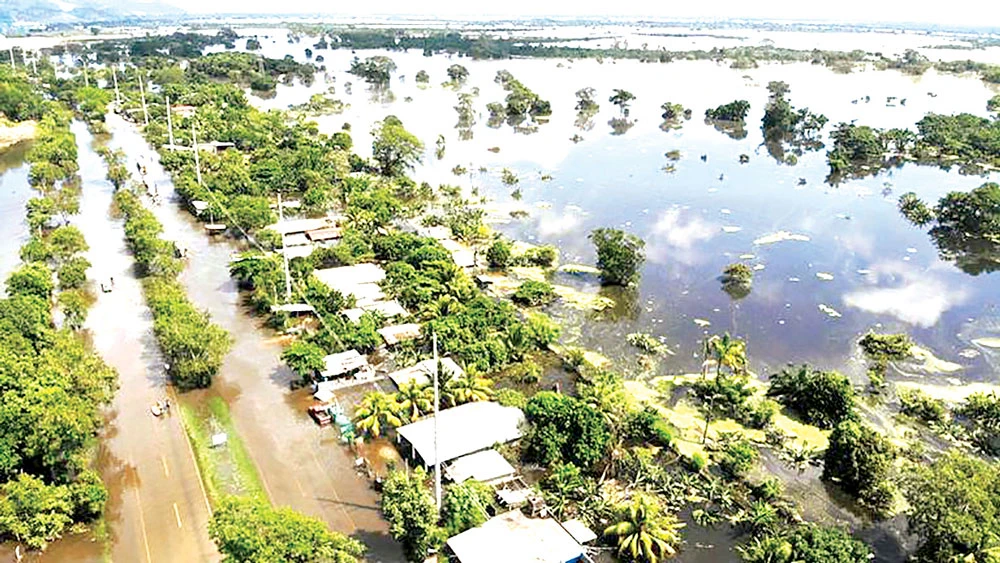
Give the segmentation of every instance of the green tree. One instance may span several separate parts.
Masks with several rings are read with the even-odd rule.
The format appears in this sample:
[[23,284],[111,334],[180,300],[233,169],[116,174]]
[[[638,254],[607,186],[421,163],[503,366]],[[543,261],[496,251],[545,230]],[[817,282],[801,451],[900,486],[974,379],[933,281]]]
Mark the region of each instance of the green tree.
[[75,289],[80,288],[87,282],[87,271],[91,265],[87,259],[81,256],[74,256],[65,261],[59,268],[57,274],[60,290]]
[[885,437],[863,423],[853,420],[845,420],[835,427],[829,438],[829,444],[824,457],[823,479],[837,481],[843,490],[876,512],[882,512],[890,508],[893,498],[893,489],[887,478],[895,457],[895,449]]
[[928,563],[944,563],[956,561],[981,562],[988,563],[994,560],[1000,553],[1000,474],[995,465],[953,450],[928,466],[914,465],[904,482],[904,492],[910,506],[907,520],[910,532],[919,538],[918,559]]
[[354,417],[355,425],[358,430],[371,438],[376,439],[380,437],[389,429],[401,426],[403,421],[399,413],[400,407],[393,396],[382,392],[373,392],[366,395],[357,406]]
[[771,376],[768,394],[794,410],[801,416],[804,422],[826,429],[832,428],[844,420],[855,419],[856,398],[854,390],[848,378],[836,372],[815,370],[806,365],[802,365],[796,368],[791,367]]
[[469,71],[464,66],[457,64],[452,64],[446,71],[450,80],[456,83],[460,83],[465,81],[469,75]]
[[493,382],[470,371],[459,377],[448,379],[445,384],[448,396],[451,397],[451,406],[461,405],[466,403],[473,402],[487,401],[491,399],[493,395]]
[[721,105],[715,108],[707,109],[705,113],[706,119],[710,120],[736,122],[743,122],[748,114],[750,107],[749,101],[743,100],[737,100],[735,101]]
[[424,145],[417,137],[405,129],[399,119],[394,116],[387,116],[383,121],[375,125],[372,134],[374,138],[373,143],[373,159],[377,162],[380,173],[386,176],[397,177],[402,176],[422,160]]
[[30,548],[43,549],[52,541],[59,539],[72,522],[73,507],[68,489],[64,486],[45,484],[42,480],[25,473],[20,473],[15,479],[4,483],[0,492],[0,537],[11,538],[26,545]]
[[32,295],[46,300],[50,299],[54,286],[52,278],[52,273],[45,264],[34,262],[22,266],[10,274],[6,283],[6,289],[8,296],[23,295]]
[[497,238],[490,246],[487,250],[487,259],[491,268],[506,269],[512,262],[512,244],[503,238]]
[[664,512],[662,507],[655,497],[644,495],[637,495],[629,505],[619,508],[619,520],[604,530],[604,535],[615,540],[618,547],[618,555],[628,561],[655,563],[674,557],[681,542],[681,530],[684,526],[675,515]]
[[317,372],[323,370],[325,366],[324,359],[326,355],[323,349],[314,343],[301,339],[295,341],[282,352],[282,360],[305,381],[311,380]]
[[552,285],[543,281],[531,280],[527,280],[520,285],[512,296],[512,300],[525,306],[534,307],[548,304],[555,300],[557,296]]
[[364,548],[361,543],[329,530],[324,522],[283,507],[277,508],[260,499],[231,496],[225,496],[216,506],[209,524],[209,534],[218,547],[226,563],[269,563],[274,562],[307,563],[321,561],[332,563],[358,563],[363,560]]
[[525,441],[525,453],[528,457],[546,465],[562,462],[570,462],[583,469],[589,470],[605,457],[611,440],[611,431],[602,413],[581,400],[548,391],[541,391],[531,398],[525,408],[525,416],[531,426]]
[[635,95],[628,91],[621,89],[614,89],[612,96],[609,97],[609,102],[619,107],[620,112],[624,115],[627,114],[629,103],[635,99]]
[[459,484],[453,484],[445,488],[442,498],[441,524],[447,536],[451,537],[484,523],[490,518],[488,510],[492,507],[495,494],[494,489],[489,485],[473,480],[469,480]]
[[403,414],[408,421],[412,422],[432,412],[434,408],[433,404],[434,402],[433,389],[431,385],[427,383],[421,383],[415,380],[411,380],[400,385],[399,390],[395,395],[395,400],[399,407],[399,412]]
[[425,561],[431,549],[435,549],[441,544],[441,532],[437,524],[437,512],[434,500],[425,483],[426,475],[422,468],[418,468],[411,473],[398,470],[391,470],[383,484],[381,503],[382,512],[389,524],[392,537],[402,543],[408,561],[418,563]]
[[89,248],[83,235],[77,227],[70,225],[58,227],[49,234],[49,242],[53,249],[55,256],[60,259],[64,260],[78,253],[85,252]]
[[638,281],[640,269],[645,260],[644,247],[646,243],[636,236],[617,229],[605,228],[598,228],[591,232],[588,238],[595,244],[597,255],[597,264],[601,272],[602,283],[616,285],[631,285]]
[[82,328],[86,319],[88,306],[88,297],[82,290],[78,289],[61,290],[57,298],[58,304],[64,315],[66,326],[74,330],[78,330]]
[[801,562],[844,563],[856,563],[869,560],[872,556],[871,550],[862,542],[854,538],[846,531],[840,528],[804,523],[778,533],[752,539],[748,544],[737,547],[742,563],[797,563]]

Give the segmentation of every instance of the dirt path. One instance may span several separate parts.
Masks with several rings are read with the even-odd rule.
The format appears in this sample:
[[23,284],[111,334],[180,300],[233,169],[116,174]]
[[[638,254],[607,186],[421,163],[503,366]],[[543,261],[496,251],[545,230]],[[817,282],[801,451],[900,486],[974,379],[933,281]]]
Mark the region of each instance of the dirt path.
[[135,163],[141,159],[147,167],[147,183],[156,185],[165,202],[152,209],[164,226],[166,238],[174,240],[189,252],[187,266],[180,278],[192,302],[210,313],[214,321],[231,333],[235,342],[212,389],[229,404],[234,423],[256,464],[272,502],[322,518],[336,531],[355,537],[368,545],[369,561],[386,562],[405,561],[401,549],[388,535],[388,528],[377,507],[378,495],[354,469],[354,456],[340,444],[336,431],[314,425],[304,410],[311,401],[306,390],[291,392],[288,386],[294,375],[280,361],[281,346],[269,331],[259,326],[243,307],[235,282],[229,277],[228,266],[236,245],[225,238],[209,238],[198,223],[176,203],[169,177],[158,163],[157,156],[133,127],[116,116],[110,116],[108,125],[114,134],[112,144],[126,151],[130,170],[135,170]]
[[148,408],[166,395],[163,361],[152,333],[152,319],[134,271],[134,260],[125,246],[122,221],[108,216],[114,188],[106,181],[103,160],[90,148],[91,136],[80,123],[73,125],[79,147],[79,161],[84,184],[80,213],[73,221],[82,230],[90,247],[87,257],[93,263],[89,277],[101,281],[114,280],[114,290],[108,293],[101,292],[98,281],[94,289],[97,299],[89,314],[87,324],[96,351],[118,370],[120,387],[107,416],[107,423],[99,453],[99,466],[110,493],[107,515],[114,561],[152,563],[176,561],[212,561],[220,558],[207,534],[209,509],[186,436],[177,416],[153,417]]

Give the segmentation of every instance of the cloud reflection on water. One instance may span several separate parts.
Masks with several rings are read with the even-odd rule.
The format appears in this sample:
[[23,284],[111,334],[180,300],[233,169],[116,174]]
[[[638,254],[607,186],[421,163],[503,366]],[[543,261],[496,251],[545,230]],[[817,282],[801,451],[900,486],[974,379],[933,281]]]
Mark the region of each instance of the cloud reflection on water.
[[[965,302],[969,296],[965,289],[953,289],[932,269],[920,271],[901,262],[889,262],[873,266],[872,273],[868,277],[873,287],[866,288],[850,292],[844,295],[843,300],[846,305],[871,313],[889,315],[903,322],[925,328],[935,325],[944,313],[950,309]],[[889,287],[876,285],[884,283],[888,284],[897,280],[898,282]]]

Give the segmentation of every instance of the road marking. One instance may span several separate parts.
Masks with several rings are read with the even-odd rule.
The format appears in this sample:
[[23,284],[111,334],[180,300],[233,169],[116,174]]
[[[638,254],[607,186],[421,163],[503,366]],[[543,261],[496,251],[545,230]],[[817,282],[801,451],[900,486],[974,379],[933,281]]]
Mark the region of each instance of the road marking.
[[177,522],[178,528],[183,528],[179,513],[178,507],[176,503],[173,503],[173,509],[175,516]]
[[[198,482],[209,517],[213,516],[213,511],[206,492],[201,471],[196,460],[192,445],[182,421],[183,417],[179,416],[177,419],[180,427],[180,432],[184,439],[192,463],[198,478]],[[167,392],[173,405],[179,404],[175,393],[172,388],[168,387]]]
[[[139,494],[138,488],[133,488],[138,508],[141,534],[144,546],[147,563],[152,563],[151,555],[143,512],[141,498]],[[132,473],[136,473],[134,467]]]
[[161,460],[163,467],[164,472],[166,477],[168,478],[170,477],[170,473],[168,465],[165,456],[161,455]]
[[311,455],[319,470],[320,474],[325,475],[332,485],[331,491],[339,507],[349,522],[352,528],[349,533],[353,533],[357,530],[357,526],[353,519],[347,511],[336,489],[336,485],[332,478],[325,472],[324,468],[314,450],[310,448],[309,450]]

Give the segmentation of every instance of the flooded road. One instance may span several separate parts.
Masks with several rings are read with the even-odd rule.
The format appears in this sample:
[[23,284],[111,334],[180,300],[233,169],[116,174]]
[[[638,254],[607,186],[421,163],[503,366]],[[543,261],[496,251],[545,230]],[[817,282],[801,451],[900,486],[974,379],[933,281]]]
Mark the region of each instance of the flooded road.
[[[122,220],[109,215],[114,187],[105,179],[105,165],[91,144],[93,138],[79,121],[72,126],[77,139],[83,188],[80,213],[74,220],[91,246],[87,256],[93,265],[89,273],[96,299],[87,322],[95,350],[119,373],[120,387],[109,411],[99,453],[99,468],[110,493],[106,517],[109,526],[112,560],[126,562],[211,561],[220,559],[207,534],[209,508],[188,442],[178,416],[153,417],[149,405],[166,396],[166,379],[159,350],[152,331],[152,318],[134,270],[134,259],[125,246]],[[114,291],[102,293],[99,284],[114,279]]]
[[213,321],[230,332],[235,343],[209,393],[216,393],[228,403],[236,427],[255,463],[271,501],[323,519],[334,530],[359,539],[367,546],[370,560],[381,562],[404,561],[401,549],[388,535],[388,528],[377,507],[378,495],[364,478],[354,471],[354,457],[330,428],[318,428],[304,410],[311,401],[307,390],[289,391],[294,376],[279,358],[282,348],[275,336],[249,315],[228,269],[232,254],[239,249],[232,240],[206,237],[201,225],[176,203],[169,177],[159,164],[156,154],[134,128],[117,116],[107,118],[112,135],[111,145],[126,151],[130,171],[141,158],[148,169],[147,182],[156,184],[165,201],[162,205],[150,207],[164,226],[164,236],[188,251],[187,267],[179,278],[193,303],[211,314]]
[[6,279],[12,270],[16,268],[20,261],[18,249],[28,238],[30,234],[25,219],[26,214],[25,203],[35,194],[28,182],[29,164],[24,160],[31,143],[20,143],[0,152],[0,219],[0,239],[3,243],[4,252],[0,253],[0,292],[3,291]]

